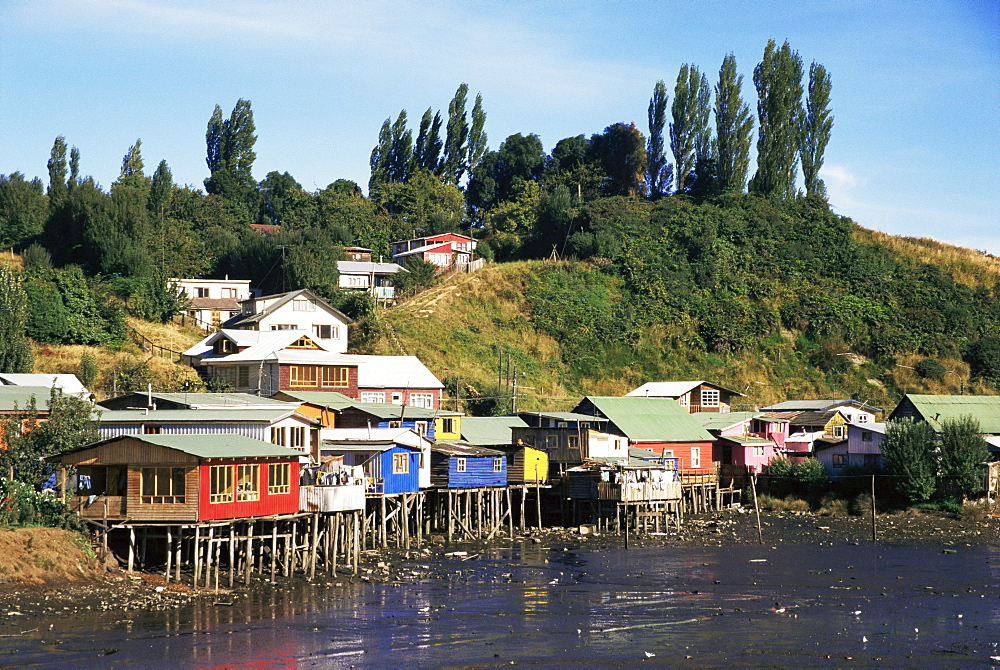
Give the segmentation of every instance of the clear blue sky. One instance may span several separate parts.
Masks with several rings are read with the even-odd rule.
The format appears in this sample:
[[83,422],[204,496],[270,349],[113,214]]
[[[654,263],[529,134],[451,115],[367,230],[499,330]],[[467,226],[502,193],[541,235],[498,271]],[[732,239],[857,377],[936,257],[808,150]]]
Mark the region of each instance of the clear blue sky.
[[165,159],[178,183],[201,186],[206,173],[204,133],[216,103],[228,114],[239,97],[251,99],[257,131],[255,178],[273,170],[289,172],[309,191],[343,177],[367,186],[369,155],[383,120],[405,108],[414,122],[428,106],[444,110],[460,82],[483,94],[491,149],[512,133],[537,133],[547,150],[564,137],[598,132],[615,121],[634,122],[646,132],[646,110],[654,83],[663,78],[671,91],[681,63],[695,63],[714,81],[725,53],[733,52],[744,79],[744,97],[755,105],[752,73],[768,38],[788,39],[806,64],[819,60],[832,74],[835,123],[823,173],[834,208],[865,226],[896,234],[928,237],[1000,254],[1000,2],[996,0],[721,1],[397,0],[388,1],[264,0],[0,0],[0,172],[42,176],[54,138],[60,134],[81,151],[81,170],[107,188],[116,179],[125,151],[140,137],[148,175]]

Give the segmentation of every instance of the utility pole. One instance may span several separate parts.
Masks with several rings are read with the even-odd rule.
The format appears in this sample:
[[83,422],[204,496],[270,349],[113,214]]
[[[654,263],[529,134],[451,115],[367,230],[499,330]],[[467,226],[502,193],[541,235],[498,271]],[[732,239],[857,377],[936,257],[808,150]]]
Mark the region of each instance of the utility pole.
[[278,245],[277,248],[281,249],[282,253],[282,293],[287,292],[286,284],[287,282],[287,275],[285,255],[285,251],[290,245]]

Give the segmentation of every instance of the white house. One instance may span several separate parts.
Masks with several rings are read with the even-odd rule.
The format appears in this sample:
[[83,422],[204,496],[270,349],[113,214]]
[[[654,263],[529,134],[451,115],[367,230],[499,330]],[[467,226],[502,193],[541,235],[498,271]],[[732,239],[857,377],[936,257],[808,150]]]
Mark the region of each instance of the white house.
[[843,415],[847,422],[861,424],[874,422],[877,413],[881,413],[881,409],[862,402],[851,399],[811,399],[807,400],[788,400],[763,408],[763,411],[774,412],[797,412],[810,411],[821,412],[837,410]]
[[343,289],[365,290],[375,298],[386,299],[394,299],[393,281],[396,274],[405,270],[399,264],[391,263],[364,261],[346,260],[337,262],[339,277],[339,286]]
[[222,280],[208,279],[170,279],[186,295],[189,301],[186,312],[188,316],[194,319],[203,330],[212,330],[220,328],[223,322],[238,315],[241,310],[240,302],[250,299],[253,295],[250,286],[250,280],[231,280],[227,278]]
[[320,443],[327,441],[340,443],[353,441],[366,442],[376,440],[387,440],[420,449],[419,484],[420,488],[428,488],[431,484],[430,469],[431,465],[430,452],[432,441],[409,428],[324,428],[320,430]]
[[307,288],[285,293],[248,299],[242,302],[241,312],[224,324],[224,328],[257,331],[305,331],[328,351],[343,353],[347,350],[348,327],[352,320]]

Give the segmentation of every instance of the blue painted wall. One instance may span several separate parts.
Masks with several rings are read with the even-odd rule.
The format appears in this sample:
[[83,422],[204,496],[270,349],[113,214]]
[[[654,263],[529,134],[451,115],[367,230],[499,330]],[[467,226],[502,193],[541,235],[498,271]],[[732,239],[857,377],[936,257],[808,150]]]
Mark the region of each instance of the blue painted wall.
[[[472,487],[507,486],[507,460],[504,456],[492,457],[450,456],[448,460],[448,487],[457,488]],[[459,458],[466,458],[466,472],[458,472],[457,465]],[[494,458],[499,459],[501,466],[500,472],[494,472]]]
[[[420,452],[395,446],[381,454],[380,462],[381,474],[384,480],[384,494],[390,494],[419,491],[419,474]],[[394,454],[407,454],[409,462],[409,471],[405,474],[393,474],[393,466]]]
[[[426,423],[427,424],[425,436],[432,442],[435,440],[435,426],[433,420],[427,420]],[[416,420],[404,420],[402,423],[402,428],[408,428],[416,432]],[[389,428],[389,421],[385,420],[378,423],[378,428]]]

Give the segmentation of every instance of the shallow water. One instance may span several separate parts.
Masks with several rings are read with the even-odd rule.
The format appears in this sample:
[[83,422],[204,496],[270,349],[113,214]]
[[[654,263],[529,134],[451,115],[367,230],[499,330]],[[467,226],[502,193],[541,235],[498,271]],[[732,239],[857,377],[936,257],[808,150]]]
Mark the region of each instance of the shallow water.
[[0,664],[103,667],[208,667],[273,664],[330,667],[392,667],[536,665],[602,667],[643,662],[671,666],[832,666],[989,667],[1000,654],[1000,548],[965,548],[952,555],[931,547],[863,545],[758,547],[654,548],[595,550],[533,545],[492,550],[472,560],[444,559],[428,564],[445,578],[405,584],[285,585],[256,594],[229,607],[202,603],[171,612],[115,614],[51,621],[52,628],[0,640]]

